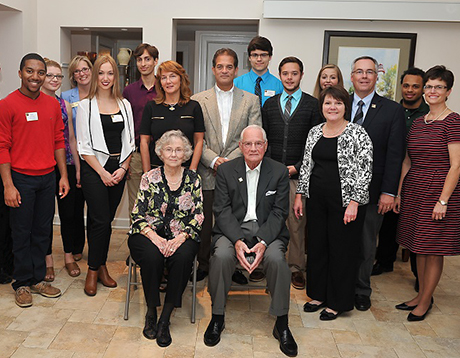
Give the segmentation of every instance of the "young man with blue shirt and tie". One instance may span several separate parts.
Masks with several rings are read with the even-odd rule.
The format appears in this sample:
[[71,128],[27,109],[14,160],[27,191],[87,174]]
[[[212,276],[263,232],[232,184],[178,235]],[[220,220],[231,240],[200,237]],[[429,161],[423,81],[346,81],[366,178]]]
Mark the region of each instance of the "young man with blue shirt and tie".
[[[311,128],[321,122],[317,99],[306,93],[302,92],[300,85],[303,75],[303,62],[295,57],[286,57],[279,64],[279,74],[283,87],[283,92],[267,100],[262,109],[263,127],[266,131],[269,145],[267,156],[285,165],[289,171],[290,193],[290,208],[294,204],[300,168],[307,135]],[[304,273],[306,269],[305,250],[305,237],[306,217],[297,219],[292,209],[286,222],[290,235],[290,239],[288,247],[287,259],[291,272],[291,282],[293,287],[297,289],[305,289],[305,280]]]
[[254,94],[259,97],[259,102],[262,107],[267,99],[283,92],[283,86],[281,81],[270,73],[268,66],[273,54],[273,48],[270,41],[266,37],[256,36],[251,41],[248,46],[247,51],[251,68],[250,72],[238,77],[234,81],[235,87]]

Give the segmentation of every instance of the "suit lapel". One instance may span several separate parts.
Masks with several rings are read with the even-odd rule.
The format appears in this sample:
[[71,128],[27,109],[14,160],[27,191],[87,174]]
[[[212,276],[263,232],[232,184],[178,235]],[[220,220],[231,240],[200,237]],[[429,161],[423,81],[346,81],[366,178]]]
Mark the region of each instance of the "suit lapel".
[[246,209],[247,209],[248,203],[247,183],[246,174],[245,162],[243,158],[241,158],[240,162],[235,168],[234,178],[237,184],[235,184],[239,187],[239,191],[243,202]]
[[[243,96],[244,96],[243,92],[235,87],[234,89],[233,98],[232,108],[231,110],[230,121],[226,139],[233,138],[236,136],[234,132],[235,132],[238,124],[239,124],[241,117],[242,110],[241,106],[243,101]],[[239,132],[237,136],[239,139]],[[226,143],[228,143],[227,140]]]
[[367,112],[366,115],[365,119],[363,123],[363,127],[366,129],[368,128],[373,120],[380,109],[381,105],[380,106],[381,98],[377,93],[375,93],[370,104],[370,107]]
[[266,193],[266,189],[270,181],[271,175],[271,167],[268,162],[267,160],[263,160],[261,167],[259,178],[258,186],[257,188],[256,205],[256,209],[259,204],[261,199],[265,194]]
[[204,103],[206,114],[215,132],[219,147],[219,152],[222,152],[223,148],[222,131],[221,120],[215,90],[213,87],[209,92]]

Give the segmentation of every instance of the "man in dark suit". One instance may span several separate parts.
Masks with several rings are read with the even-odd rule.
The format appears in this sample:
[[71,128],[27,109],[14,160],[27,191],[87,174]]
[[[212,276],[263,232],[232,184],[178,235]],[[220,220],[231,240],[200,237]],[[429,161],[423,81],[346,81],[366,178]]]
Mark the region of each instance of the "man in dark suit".
[[362,235],[362,248],[363,260],[360,267],[356,287],[355,306],[358,310],[365,311],[369,309],[371,305],[370,296],[372,291],[370,285],[370,279],[376,251],[377,236],[381,226],[384,214],[393,209],[394,199],[397,194],[402,162],[405,155],[405,120],[402,106],[391,100],[379,96],[375,91],[375,87],[378,76],[378,63],[373,57],[363,56],[354,60],[352,70],[351,79],[355,91],[352,97],[352,112],[351,117],[353,122],[360,124],[366,129],[373,143],[374,151],[373,177],[370,186],[370,200],[365,219]]
[[289,178],[286,166],[269,158],[263,158],[268,146],[265,132],[260,126],[251,125],[242,130],[239,146],[244,156],[225,163],[218,167],[216,180],[214,206],[215,223],[212,242],[213,248],[210,263],[209,286],[212,302],[212,318],[204,336],[205,345],[214,346],[219,342],[221,333],[225,327],[224,320],[225,305],[232,280],[231,278],[238,261],[244,269],[251,273],[262,263],[272,301],[270,307],[270,313],[278,317],[272,334],[279,340],[281,351],[289,356],[297,356],[297,345],[288,327],[288,314],[290,298],[290,282],[291,274],[285,258],[286,249],[289,239],[289,233],[285,223],[289,209]]

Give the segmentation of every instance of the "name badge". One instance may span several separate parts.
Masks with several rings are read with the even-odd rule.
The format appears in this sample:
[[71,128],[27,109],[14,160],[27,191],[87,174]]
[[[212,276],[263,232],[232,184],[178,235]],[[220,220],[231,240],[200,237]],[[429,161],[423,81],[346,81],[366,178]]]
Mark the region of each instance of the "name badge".
[[113,124],[114,123],[116,123],[123,122],[123,118],[122,115],[118,114],[113,115],[111,116]]
[[264,92],[264,96],[267,97],[273,97],[275,95],[275,91],[273,90],[265,90]]
[[37,121],[38,119],[38,113],[36,112],[29,112],[24,115],[26,115],[26,119],[28,122],[33,121]]
[[74,102],[69,105],[71,105],[71,109],[72,108],[78,107],[78,106],[80,102],[81,101],[76,101],[78,102]]

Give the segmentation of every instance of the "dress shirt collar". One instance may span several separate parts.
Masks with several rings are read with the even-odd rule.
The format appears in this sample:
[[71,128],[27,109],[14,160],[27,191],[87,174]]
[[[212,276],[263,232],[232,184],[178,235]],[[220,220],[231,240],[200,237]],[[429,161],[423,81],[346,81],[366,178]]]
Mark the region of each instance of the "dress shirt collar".
[[[302,95],[302,91],[299,87],[299,89],[291,95],[294,101],[299,101]],[[286,102],[289,95],[289,93],[288,95],[284,89],[281,95],[281,102],[284,103]]]
[[260,169],[262,164],[262,160],[253,170],[251,169],[250,169],[245,160],[245,164],[246,172],[247,173],[250,171],[258,171],[260,174]]
[[229,89],[231,90],[225,91],[219,88],[217,84],[216,83],[215,88],[216,93],[220,95],[220,94],[231,93],[231,95],[234,91],[234,86],[231,87],[233,88]]
[[356,106],[361,99],[364,103],[364,107],[367,109],[368,109],[373,98],[375,94],[375,90],[370,93],[370,94],[363,98],[360,98],[355,92],[354,95],[353,105]]
[[260,76],[256,74],[253,70],[252,68],[249,73],[249,76],[251,80],[255,83],[258,77],[260,77],[262,78],[262,82],[266,82],[270,75],[270,72],[267,68],[267,70],[264,74]]

